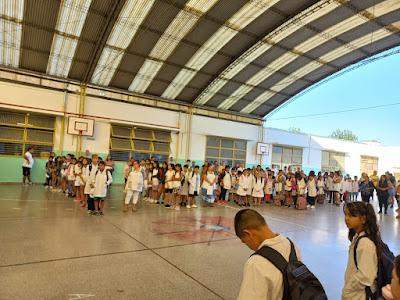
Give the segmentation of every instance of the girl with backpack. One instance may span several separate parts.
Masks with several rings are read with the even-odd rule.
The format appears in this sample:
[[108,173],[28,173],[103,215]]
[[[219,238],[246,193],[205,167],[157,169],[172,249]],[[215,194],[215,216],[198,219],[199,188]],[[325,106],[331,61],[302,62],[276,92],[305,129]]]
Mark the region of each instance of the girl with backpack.
[[345,216],[345,223],[349,229],[348,238],[351,242],[349,253],[348,263],[345,275],[345,284],[342,293],[342,300],[363,300],[368,299],[369,294],[376,292],[378,288],[377,284],[378,262],[382,256],[383,244],[376,218],[375,212],[371,204],[366,204],[362,202],[351,202],[346,205],[344,210]]

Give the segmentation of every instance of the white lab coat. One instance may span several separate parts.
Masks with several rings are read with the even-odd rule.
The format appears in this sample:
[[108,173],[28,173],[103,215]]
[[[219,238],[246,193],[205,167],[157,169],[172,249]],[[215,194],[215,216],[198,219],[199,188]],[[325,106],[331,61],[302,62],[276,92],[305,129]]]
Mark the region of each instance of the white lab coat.
[[260,198],[264,197],[263,189],[264,187],[264,178],[260,178],[262,177],[258,178],[254,178],[253,183],[253,189],[252,196],[255,197]]
[[323,180],[319,180],[317,181],[318,191],[318,195],[324,195],[325,193],[324,188],[325,184]]
[[[358,235],[356,235],[351,244],[349,250],[349,256],[347,268],[345,274],[345,284],[342,293],[342,300],[365,300],[366,298],[365,287],[370,286],[372,291],[375,292],[377,288],[376,282],[378,269],[378,262],[375,244],[368,238],[364,238],[360,240],[357,249],[357,257],[358,269],[356,268],[354,258],[354,248]],[[365,234],[364,232],[360,232],[360,236]]]
[[[238,300],[275,300],[283,298],[284,285],[283,284],[283,278],[282,274],[270,261],[259,255],[252,255],[247,261],[245,265],[242,284],[239,295]],[[289,240],[278,233],[276,237],[266,240],[260,245],[259,249],[264,246],[267,246],[272,248],[279,252],[286,260],[289,260],[291,250],[291,246]],[[295,246],[296,252],[298,260],[302,260],[300,252],[296,245]]]
[[249,183],[249,187],[247,191],[247,196],[251,196],[252,194],[253,185],[254,177],[251,173],[250,175],[247,175],[247,176]]
[[229,193],[235,193],[236,191],[237,176],[235,175],[231,175],[231,188],[229,188]]
[[110,171],[104,169],[102,173],[99,169],[98,171],[94,173],[93,180],[91,182],[94,186],[93,196],[96,197],[101,198],[106,196],[107,192],[107,188],[112,182],[112,177]]
[[[95,165],[91,164],[91,171],[90,169],[89,174],[90,172],[88,180],[86,182],[85,191],[84,189],[84,194],[88,194],[92,196],[90,197],[93,197],[93,191],[95,190],[90,187],[91,183],[94,179],[95,174],[98,169],[98,165]],[[89,168],[88,169],[89,171]]]
[[273,191],[273,179],[268,179],[267,177],[264,190],[265,192],[265,194],[271,195]]
[[[176,172],[172,170],[168,170],[167,169],[165,178],[166,180],[165,188],[168,189],[172,189],[173,187],[173,181],[169,181],[172,180],[175,173]],[[168,179],[168,183],[167,181]]]
[[315,180],[309,180],[308,185],[308,196],[311,197],[316,197],[317,193],[316,186],[316,184]]
[[75,179],[74,171],[75,169],[75,165],[70,164],[67,170],[67,180],[70,181],[74,181]]
[[224,177],[222,178],[223,188],[229,190],[231,189],[232,180],[231,179],[231,174],[226,172]]
[[139,169],[138,171],[132,170],[129,174],[126,187],[127,190],[138,191],[142,191],[143,187],[143,174]]
[[[201,177],[200,173],[197,174],[193,172],[192,172],[188,175],[189,189],[189,195],[193,195],[196,190],[199,195],[201,182]],[[196,179],[197,177],[197,181]]]
[[247,188],[248,189],[250,184],[249,181],[249,177],[247,177],[243,175],[241,175],[239,179],[239,184],[238,190],[237,192],[239,196],[245,196],[247,195],[247,191],[243,190]]

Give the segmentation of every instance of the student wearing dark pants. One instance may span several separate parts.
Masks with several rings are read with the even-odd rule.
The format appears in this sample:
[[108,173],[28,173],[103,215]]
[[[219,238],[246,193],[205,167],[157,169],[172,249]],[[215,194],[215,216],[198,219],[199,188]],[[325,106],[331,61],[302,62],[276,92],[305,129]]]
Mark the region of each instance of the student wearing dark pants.
[[382,175],[376,187],[378,195],[379,205],[380,209],[379,214],[382,214],[383,208],[385,209],[385,214],[387,214],[388,205],[389,205],[388,201],[389,197],[389,189],[392,189],[392,185],[390,181],[388,181],[385,175]]
[[229,173],[230,167],[228,166],[226,166],[224,171],[222,172],[220,180],[221,187],[221,191],[218,203],[221,204],[221,203],[226,204],[227,204],[226,199],[226,195],[228,190],[231,189],[232,185],[232,180],[230,172]]

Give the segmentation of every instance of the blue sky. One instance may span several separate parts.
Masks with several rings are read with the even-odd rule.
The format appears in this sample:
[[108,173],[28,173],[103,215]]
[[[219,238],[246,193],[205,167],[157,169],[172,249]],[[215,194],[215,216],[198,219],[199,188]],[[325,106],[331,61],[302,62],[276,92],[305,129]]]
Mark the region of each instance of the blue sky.
[[400,54],[395,54],[363,66],[331,80],[300,97],[267,119],[266,126],[288,130],[291,127],[300,127],[302,132],[324,136],[329,136],[335,129],[349,129],[358,136],[359,140],[377,140],[386,146],[400,146],[400,105],[389,106],[379,108],[311,117],[289,119],[285,120],[283,118],[338,111],[396,103],[400,103]]

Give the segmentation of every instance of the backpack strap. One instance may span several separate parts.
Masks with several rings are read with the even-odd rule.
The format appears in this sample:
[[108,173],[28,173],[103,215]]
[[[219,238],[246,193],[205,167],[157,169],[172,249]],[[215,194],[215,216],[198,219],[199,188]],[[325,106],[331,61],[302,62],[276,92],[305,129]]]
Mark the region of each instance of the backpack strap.
[[265,258],[269,261],[270,261],[283,275],[288,265],[288,263],[286,260],[279,252],[272,248],[267,246],[264,246],[258,250],[253,254],[251,256],[255,255],[259,255]]

